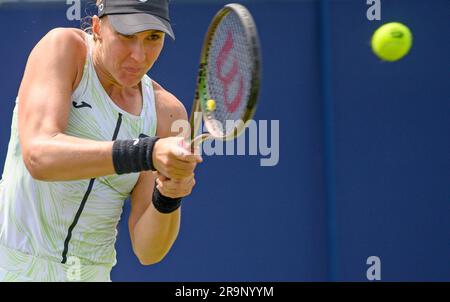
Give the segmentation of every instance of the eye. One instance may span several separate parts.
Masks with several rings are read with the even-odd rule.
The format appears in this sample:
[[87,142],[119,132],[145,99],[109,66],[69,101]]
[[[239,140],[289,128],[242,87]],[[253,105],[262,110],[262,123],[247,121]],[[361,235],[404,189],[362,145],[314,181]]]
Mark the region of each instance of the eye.
[[161,39],[162,37],[162,35],[160,34],[151,34],[148,38],[148,40],[155,41],[157,41]]
[[129,40],[134,38],[134,35],[128,35],[120,34],[118,35],[124,39],[128,39]]

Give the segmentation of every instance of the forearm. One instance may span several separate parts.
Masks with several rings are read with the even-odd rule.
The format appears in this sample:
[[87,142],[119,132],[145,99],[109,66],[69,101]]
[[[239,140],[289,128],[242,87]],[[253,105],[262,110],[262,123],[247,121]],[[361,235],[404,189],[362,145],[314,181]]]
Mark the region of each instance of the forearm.
[[92,178],[115,174],[112,158],[112,148],[113,142],[104,142],[88,140],[62,134],[58,134],[51,138],[35,138],[27,153],[23,154],[25,163],[28,169],[34,178],[45,181],[66,181]]
[[162,214],[156,210],[151,203],[135,225],[133,236],[133,247],[136,255],[142,264],[147,265],[161,261],[168,252],[177,238],[180,226],[181,214],[181,210],[179,209],[172,213],[168,214]]

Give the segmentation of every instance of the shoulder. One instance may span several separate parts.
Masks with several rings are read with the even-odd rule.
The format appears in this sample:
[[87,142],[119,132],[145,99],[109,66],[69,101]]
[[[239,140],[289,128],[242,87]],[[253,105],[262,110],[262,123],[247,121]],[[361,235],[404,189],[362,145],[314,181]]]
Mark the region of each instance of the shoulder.
[[156,82],[152,80],[155,96],[155,100],[156,112],[158,117],[157,134],[162,137],[169,136],[175,136],[179,133],[172,133],[171,130],[172,124],[176,121],[181,120],[188,121],[187,112],[182,102],[170,92],[166,90],[160,85]]
[[35,46],[31,52],[27,60],[25,69],[19,89],[19,93],[20,99],[29,98],[34,99],[35,95],[27,96],[32,90],[45,91],[46,95],[50,91],[60,90],[60,92],[69,93],[73,92],[83,73],[83,68],[86,57],[86,52],[87,46],[85,42],[84,33],[75,29],[65,28],[56,28],[49,31]]
[[59,64],[65,68],[78,72],[83,70],[84,63],[86,58],[87,48],[85,37],[86,33],[78,29],[72,28],[54,28],[47,33],[37,44],[32,51],[29,58],[29,63],[37,60],[40,61],[49,62],[49,64]]
[[164,116],[168,115],[173,116],[180,118],[187,119],[187,113],[185,108],[182,102],[176,97],[171,93],[165,89],[155,81],[152,81],[154,91],[156,100],[155,101],[158,112]]
[[87,47],[85,40],[85,33],[80,30],[72,28],[55,28],[51,30],[41,39],[33,50],[43,50],[51,52],[63,52],[68,55],[76,55],[84,58]]
[[63,39],[68,42],[76,43],[79,42],[83,42],[85,37],[86,33],[79,29],[74,28],[70,28],[58,27],[50,30],[44,37],[45,38],[56,38]]

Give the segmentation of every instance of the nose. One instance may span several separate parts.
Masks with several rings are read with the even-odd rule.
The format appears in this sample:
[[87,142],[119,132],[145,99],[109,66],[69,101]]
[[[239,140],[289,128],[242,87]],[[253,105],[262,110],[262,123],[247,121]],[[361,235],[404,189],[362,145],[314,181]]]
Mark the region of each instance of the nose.
[[137,62],[140,63],[144,62],[146,58],[146,54],[144,46],[140,41],[134,41],[136,42],[132,43],[131,50],[131,58]]

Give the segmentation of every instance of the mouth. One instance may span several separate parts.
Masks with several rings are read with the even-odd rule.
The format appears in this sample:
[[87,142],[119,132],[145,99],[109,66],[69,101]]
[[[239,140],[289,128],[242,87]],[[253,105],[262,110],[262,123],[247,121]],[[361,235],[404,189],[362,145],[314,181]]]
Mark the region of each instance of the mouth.
[[142,69],[138,68],[126,67],[122,68],[128,73],[135,75],[136,75],[140,74]]

